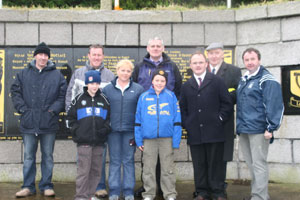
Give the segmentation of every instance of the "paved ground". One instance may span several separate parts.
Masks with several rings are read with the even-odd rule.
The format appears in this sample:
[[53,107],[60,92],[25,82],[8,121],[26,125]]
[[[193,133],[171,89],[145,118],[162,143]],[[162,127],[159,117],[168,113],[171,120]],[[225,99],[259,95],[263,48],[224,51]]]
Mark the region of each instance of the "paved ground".
[[[271,200],[300,200],[300,184],[286,184],[270,183],[269,188]],[[56,196],[55,198],[47,198],[42,196],[38,193],[37,195],[21,199],[24,200],[72,200],[75,192],[75,183],[54,183],[55,186]],[[228,200],[242,200],[244,196],[248,196],[250,191],[250,187],[248,183],[234,182],[230,181],[228,187]],[[0,200],[15,200],[15,193],[21,185],[21,183],[0,183]],[[177,182],[177,189],[178,195],[177,200],[192,200],[192,192],[194,191],[194,187],[193,182],[187,181],[189,182]],[[137,187],[140,186],[140,183],[137,183]],[[162,200],[160,199],[156,198],[158,200]]]

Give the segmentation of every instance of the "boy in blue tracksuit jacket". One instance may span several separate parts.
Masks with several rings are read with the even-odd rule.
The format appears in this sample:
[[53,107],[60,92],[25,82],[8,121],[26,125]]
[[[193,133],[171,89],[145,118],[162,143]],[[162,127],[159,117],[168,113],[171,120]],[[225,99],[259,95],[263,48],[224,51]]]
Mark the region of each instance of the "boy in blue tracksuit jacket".
[[135,125],[135,141],[140,150],[143,151],[143,176],[145,192],[142,194],[145,200],[152,200],[155,198],[156,190],[156,178],[155,174],[157,157],[159,155],[161,166],[161,186],[164,198],[168,200],[174,200],[177,194],[175,188],[176,178],[174,172],[174,163],[173,148],[179,148],[182,130],[181,129],[181,119],[179,106],[175,94],[169,90],[165,88],[167,80],[167,73],[162,70],[157,70],[152,77],[152,87],[140,96],[137,107]]

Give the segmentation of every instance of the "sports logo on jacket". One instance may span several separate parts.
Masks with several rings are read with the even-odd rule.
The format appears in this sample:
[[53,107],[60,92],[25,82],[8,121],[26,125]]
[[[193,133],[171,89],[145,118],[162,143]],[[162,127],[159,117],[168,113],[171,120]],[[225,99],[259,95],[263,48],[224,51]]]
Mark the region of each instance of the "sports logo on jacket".
[[[300,97],[300,70],[291,70],[290,73],[290,92],[294,95],[298,97]],[[296,99],[294,98],[296,97],[291,97],[290,100],[290,105],[294,107],[300,108],[300,100]]]
[[[160,115],[170,115],[170,114],[169,110],[164,110],[164,108],[169,104],[167,103],[163,103],[159,105],[160,113]],[[157,114],[156,110],[157,110],[156,104],[153,104],[147,107],[148,111],[147,113],[150,115],[155,115]]]

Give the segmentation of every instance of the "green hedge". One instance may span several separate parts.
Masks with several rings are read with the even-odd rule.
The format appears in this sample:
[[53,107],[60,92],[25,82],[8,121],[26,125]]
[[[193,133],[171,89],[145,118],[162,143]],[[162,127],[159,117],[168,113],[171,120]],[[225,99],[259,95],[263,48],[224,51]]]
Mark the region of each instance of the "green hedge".
[[[124,9],[133,10],[145,8],[153,8],[158,5],[163,6],[167,6],[171,4],[175,4],[184,6],[189,7],[196,7],[200,5],[200,4],[209,6],[213,6],[226,5],[227,0],[120,0],[120,7]],[[87,7],[100,8],[100,0],[3,0],[3,5],[8,6],[31,7],[35,6],[36,7],[40,6],[42,7],[51,8],[55,7],[62,8],[67,8],[80,6],[81,7]],[[243,4],[255,3],[260,2],[273,1],[275,0],[232,0],[232,5],[235,6]],[[114,0],[111,1],[114,2]]]

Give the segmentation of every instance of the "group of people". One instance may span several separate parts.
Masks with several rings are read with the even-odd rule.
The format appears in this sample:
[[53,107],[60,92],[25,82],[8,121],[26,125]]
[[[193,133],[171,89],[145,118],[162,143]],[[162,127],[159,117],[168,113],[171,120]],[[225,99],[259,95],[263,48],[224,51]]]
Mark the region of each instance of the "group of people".
[[[123,196],[127,200],[140,196],[145,200],[153,200],[156,195],[162,195],[165,200],[175,200],[177,196],[174,157],[174,150],[180,147],[182,127],[187,130],[187,141],[191,152],[194,176],[195,191],[193,195],[193,200],[227,200],[226,181],[227,162],[233,159],[235,131],[234,122],[234,104],[236,104],[236,132],[240,137],[240,145],[252,178],[251,195],[244,200],[268,200],[268,168],[267,161],[268,147],[274,137],[273,132],[279,128],[283,114],[283,105],[280,85],[269,71],[260,64],[261,56],[257,49],[249,48],[244,51],[242,58],[247,72],[242,77],[240,68],[224,62],[224,46],[220,43],[212,43],[206,49],[207,54],[198,50],[190,57],[190,67],[193,73],[190,79],[182,85],[182,78],[178,67],[164,52],[164,44],[161,38],[155,37],[148,41],[146,56],[135,67],[130,60],[120,60],[116,66],[116,76],[103,65],[104,49],[101,45],[90,45],[86,66],[75,70],[68,86],[64,78],[50,59],[50,48],[44,43],[39,44],[34,51],[34,60],[18,74],[11,88],[11,96],[15,108],[20,115],[20,131],[23,137],[24,147],[23,185],[21,190],[16,193],[16,197],[26,197],[36,193],[35,183],[36,169],[36,153],[39,139],[42,153],[41,171],[42,175],[39,185],[40,192],[47,197],[55,196],[52,183],[53,153],[56,132],[58,131],[58,114],[66,109],[67,115],[67,125],[77,146],[77,171],[75,200],[84,200],[109,196],[109,200],[118,200]],[[135,181],[135,172],[134,155],[137,147],[142,153],[142,180],[143,186],[134,193]],[[109,151],[108,193],[106,192],[105,175],[106,151]]]

